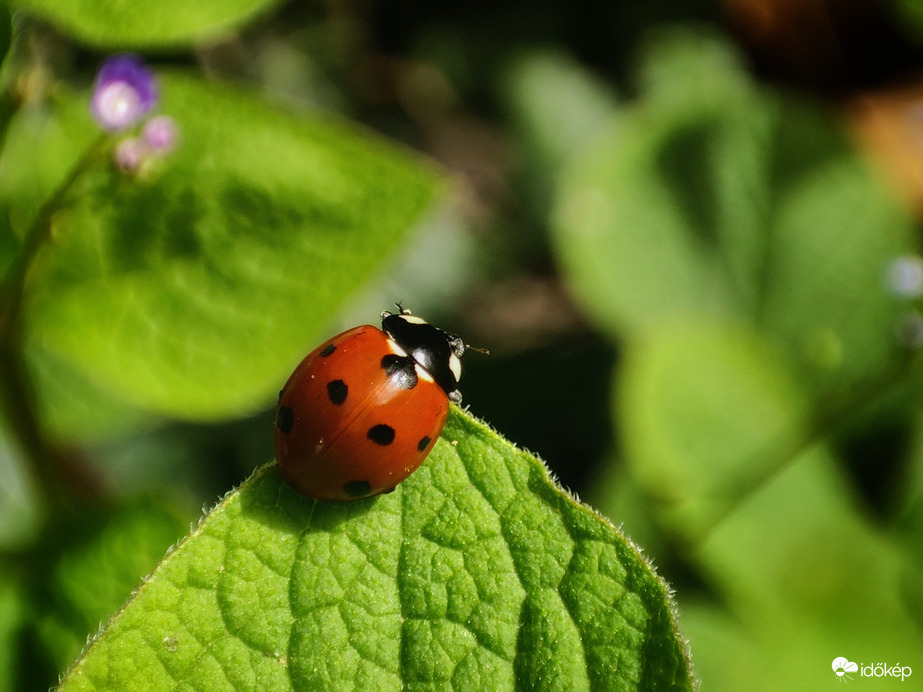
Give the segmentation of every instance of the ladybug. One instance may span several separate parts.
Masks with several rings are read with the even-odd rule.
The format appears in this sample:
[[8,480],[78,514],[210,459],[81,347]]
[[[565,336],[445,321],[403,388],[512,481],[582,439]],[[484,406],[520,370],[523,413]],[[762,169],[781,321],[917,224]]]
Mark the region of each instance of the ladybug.
[[447,420],[449,402],[461,402],[458,382],[461,375],[461,357],[467,347],[461,338],[430,325],[398,304],[399,313],[382,312],[380,329],[370,324],[352,328],[326,341],[302,359],[280,393],[274,422],[275,451],[280,474],[295,491],[312,498],[329,501],[345,501],[366,498],[390,491],[415,471],[430,453]]

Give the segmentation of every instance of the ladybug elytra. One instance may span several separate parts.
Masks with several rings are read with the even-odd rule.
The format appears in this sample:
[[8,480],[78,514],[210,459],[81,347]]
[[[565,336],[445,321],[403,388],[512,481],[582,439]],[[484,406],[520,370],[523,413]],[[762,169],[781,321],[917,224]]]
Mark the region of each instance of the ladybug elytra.
[[397,313],[382,312],[380,329],[370,324],[352,328],[321,344],[301,361],[281,391],[275,417],[275,451],[281,475],[295,491],[317,500],[338,501],[362,499],[392,490],[420,466],[434,446],[447,420],[449,403],[462,401],[458,387],[465,344],[460,337],[441,330],[412,315],[399,304]]

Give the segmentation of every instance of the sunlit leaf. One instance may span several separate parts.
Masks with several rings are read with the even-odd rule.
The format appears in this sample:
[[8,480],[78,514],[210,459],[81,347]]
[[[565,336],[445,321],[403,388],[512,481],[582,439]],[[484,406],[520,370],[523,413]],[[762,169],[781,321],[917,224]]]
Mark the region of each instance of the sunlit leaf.
[[163,107],[179,124],[181,142],[160,169],[137,181],[106,166],[87,178],[55,219],[55,236],[32,275],[26,320],[35,358],[54,357],[53,370],[65,363],[79,373],[66,381],[88,382],[129,405],[181,418],[211,419],[249,411],[267,402],[340,305],[396,247],[430,202],[441,184],[437,173],[404,151],[318,115],[293,115],[263,103],[239,89],[175,75],[163,79]]
[[126,0],[107,0],[103,2],[92,0],[14,0],[11,4],[31,11],[49,21],[61,30],[89,43],[102,48],[176,47],[218,37],[231,31],[277,4],[279,0],[171,0],[149,3]]
[[148,689],[171,689],[191,683],[200,689],[421,689],[438,685],[469,689],[691,689],[690,672],[667,590],[635,548],[608,522],[553,485],[540,461],[512,447],[474,419],[455,411],[435,451],[420,470],[390,495],[349,504],[323,504],[294,494],[281,481],[274,465],[266,466],[221,502],[160,566],[81,657],[64,681],[63,690],[130,688],[142,676]]

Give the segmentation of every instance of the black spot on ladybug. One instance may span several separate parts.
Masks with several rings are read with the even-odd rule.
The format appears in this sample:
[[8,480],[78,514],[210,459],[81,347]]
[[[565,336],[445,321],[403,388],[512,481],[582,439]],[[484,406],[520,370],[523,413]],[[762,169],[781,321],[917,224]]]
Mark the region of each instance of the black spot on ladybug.
[[293,410],[287,406],[283,406],[278,409],[276,420],[276,427],[283,433],[288,434],[292,431],[294,423],[294,417]]
[[377,424],[369,429],[366,436],[373,442],[381,446],[385,446],[389,445],[394,441],[395,435],[395,430],[391,427],[385,424]]
[[415,361],[409,356],[401,356],[394,354],[388,354],[381,359],[381,366],[387,375],[402,389],[412,389],[417,385],[418,379],[416,372]]
[[351,481],[344,484],[342,490],[349,496],[353,498],[360,498],[368,495],[371,491],[371,487],[368,481],[361,480],[363,481]]
[[431,441],[431,438],[428,436],[423,436],[418,443],[417,448],[420,452],[424,451]]
[[332,344],[329,344],[318,354],[322,357],[327,357],[331,355],[336,349],[336,345]]
[[337,379],[327,383],[327,391],[330,401],[334,404],[338,406],[344,403],[348,394],[348,387],[343,380]]

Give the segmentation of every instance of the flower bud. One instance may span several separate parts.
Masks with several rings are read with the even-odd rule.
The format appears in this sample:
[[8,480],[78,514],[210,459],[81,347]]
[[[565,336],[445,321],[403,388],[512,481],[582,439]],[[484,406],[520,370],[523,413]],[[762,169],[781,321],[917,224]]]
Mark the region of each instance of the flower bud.
[[144,141],[152,150],[163,153],[169,152],[174,147],[178,133],[178,129],[176,123],[173,118],[164,115],[160,115],[151,118],[145,125],[142,132],[142,137]]
[[130,54],[117,54],[107,59],[100,68],[94,87],[90,107],[91,113],[103,129],[112,132],[123,130],[135,124],[152,109],[157,100],[157,86],[154,74],[138,56]]

